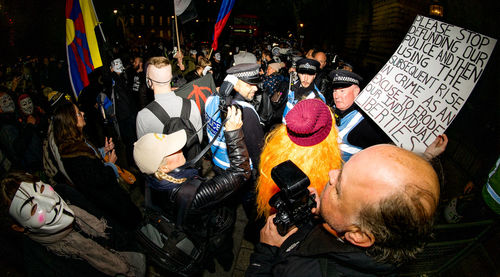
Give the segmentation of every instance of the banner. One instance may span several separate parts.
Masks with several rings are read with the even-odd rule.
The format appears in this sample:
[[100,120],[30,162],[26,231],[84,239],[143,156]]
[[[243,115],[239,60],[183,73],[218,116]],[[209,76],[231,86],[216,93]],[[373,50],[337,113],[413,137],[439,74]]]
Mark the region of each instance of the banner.
[[70,79],[75,96],[78,97],[82,89],[89,84],[88,74],[96,68],[102,66],[102,62],[95,33],[94,28],[99,24],[94,9],[93,4],[91,0],[66,0],[66,45],[68,66]]
[[198,14],[193,1],[191,0],[174,0],[174,5],[175,15],[177,16],[179,21],[183,24],[184,24],[196,18],[197,18]]
[[214,29],[214,35],[213,39],[212,48],[214,51],[217,50],[218,46],[218,39],[230,15],[230,14],[235,2],[235,0],[223,0],[217,19]]
[[484,70],[496,43],[496,39],[456,26],[433,19],[418,15],[410,28],[403,41],[389,60],[370,82],[364,88],[355,101],[360,108],[374,121],[380,126],[396,145],[412,151],[423,152],[434,140],[438,135],[443,134],[461,109]]
[[192,81],[182,86],[174,91],[176,95],[186,99],[190,99],[194,100],[199,109],[202,116],[204,115],[205,107],[205,103],[207,99],[212,93],[216,91],[216,88],[212,74],[208,73],[202,77]]

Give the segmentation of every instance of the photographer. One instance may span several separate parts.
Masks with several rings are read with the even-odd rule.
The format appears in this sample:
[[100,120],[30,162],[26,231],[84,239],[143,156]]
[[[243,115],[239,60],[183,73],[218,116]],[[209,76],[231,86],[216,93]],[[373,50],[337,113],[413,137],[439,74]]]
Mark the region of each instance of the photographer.
[[420,157],[406,150],[390,145],[377,145],[361,151],[353,156],[344,166],[342,170],[333,170],[329,172],[329,182],[321,194],[321,198],[316,196],[317,208],[313,208],[312,212],[321,216],[313,223],[303,224],[299,229],[294,228],[284,236],[280,235],[274,222],[275,215],[270,216],[261,232],[261,243],[255,247],[246,276],[368,276],[387,275],[393,273],[395,266],[413,257],[420,251],[432,228],[433,220],[439,197],[439,185],[437,176],[430,164]]
[[186,189],[198,185],[196,189],[185,219],[182,228],[200,244],[209,243],[206,255],[207,259],[216,258],[226,271],[231,268],[233,258],[232,247],[232,228],[234,224],[235,213],[232,209],[227,207],[227,202],[240,188],[250,176],[250,170],[248,154],[244,141],[244,136],[242,129],[241,110],[229,106],[224,135],[226,139],[231,167],[224,172],[209,180],[202,179],[197,174],[197,169],[185,167],[186,161],[182,151],[187,139],[185,130],[180,130],[168,135],[153,133],[144,134],[134,145],[134,159],[141,172],[146,173],[146,206],[155,209],[160,209],[170,220],[179,219],[175,212],[182,208],[177,198],[184,196]]

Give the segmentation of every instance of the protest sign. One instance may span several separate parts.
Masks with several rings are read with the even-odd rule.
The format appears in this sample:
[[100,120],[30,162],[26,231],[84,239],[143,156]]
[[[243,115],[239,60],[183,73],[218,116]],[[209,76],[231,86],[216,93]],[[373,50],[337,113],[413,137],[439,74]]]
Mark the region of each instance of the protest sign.
[[431,144],[438,135],[443,134],[461,109],[484,70],[496,43],[496,39],[456,26],[433,19],[418,15],[413,23],[403,41],[389,60],[361,92],[355,101],[362,110],[383,129],[396,145],[412,151],[423,152],[427,146]]

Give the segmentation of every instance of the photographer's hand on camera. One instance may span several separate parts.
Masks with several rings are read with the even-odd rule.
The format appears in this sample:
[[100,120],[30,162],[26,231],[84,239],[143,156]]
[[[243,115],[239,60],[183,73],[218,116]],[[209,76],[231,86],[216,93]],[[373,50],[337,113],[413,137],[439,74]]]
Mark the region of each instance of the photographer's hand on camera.
[[274,223],[273,221],[276,215],[274,214],[270,216],[267,219],[266,225],[261,229],[260,234],[260,242],[263,243],[273,246],[277,247],[281,247],[284,241],[298,230],[295,226],[291,228],[289,232],[284,236],[281,236],[278,232],[277,227]]
[[211,179],[203,183],[198,190],[192,203],[192,209],[205,209],[210,208],[233,195],[250,177],[250,167],[248,151],[244,141],[244,136],[242,128],[242,114],[241,110],[234,106],[227,107],[227,115],[228,119],[225,125],[225,129],[224,134],[226,141],[230,163],[230,167],[222,174],[217,175]]

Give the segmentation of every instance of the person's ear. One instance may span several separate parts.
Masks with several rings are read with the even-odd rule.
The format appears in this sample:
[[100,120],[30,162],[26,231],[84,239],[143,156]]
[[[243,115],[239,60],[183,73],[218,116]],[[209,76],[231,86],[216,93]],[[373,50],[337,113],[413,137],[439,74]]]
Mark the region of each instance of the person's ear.
[[19,232],[23,233],[25,230],[25,228],[16,224],[12,224],[11,227],[11,229],[17,232]]
[[373,245],[375,241],[373,234],[363,231],[357,227],[354,227],[351,231],[347,231],[344,236],[344,239],[348,241],[352,244],[358,246],[367,248]]

